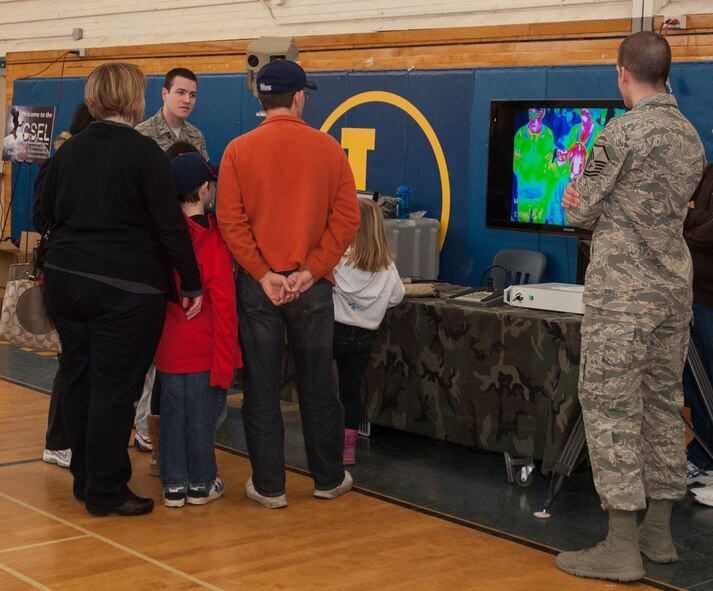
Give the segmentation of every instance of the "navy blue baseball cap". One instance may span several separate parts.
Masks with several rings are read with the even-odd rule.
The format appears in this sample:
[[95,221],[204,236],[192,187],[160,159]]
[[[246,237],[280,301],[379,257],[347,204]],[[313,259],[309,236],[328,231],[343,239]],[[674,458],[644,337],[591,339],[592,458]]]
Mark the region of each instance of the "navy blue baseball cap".
[[188,194],[202,186],[206,182],[217,181],[218,168],[209,162],[199,153],[184,153],[178,155],[170,161],[171,170],[174,186],[179,194]]
[[257,75],[257,87],[259,93],[270,94],[279,94],[302,90],[306,88],[313,90],[317,90],[317,86],[314,82],[307,80],[305,72],[300,65],[292,61],[283,59],[279,59],[268,63],[260,69]]

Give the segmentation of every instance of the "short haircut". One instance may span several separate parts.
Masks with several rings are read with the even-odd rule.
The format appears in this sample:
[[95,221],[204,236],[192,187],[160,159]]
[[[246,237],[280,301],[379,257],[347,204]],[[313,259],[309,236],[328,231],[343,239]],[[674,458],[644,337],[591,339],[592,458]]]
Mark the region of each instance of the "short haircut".
[[621,44],[618,51],[617,64],[621,67],[625,67],[637,82],[653,86],[659,86],[665,84],[668,79],[671,61],[671,49],[666,39],[662,36],[650,31],[641,31],[627,37]]
[[164,81],[163,87],[170,91],[173,84],[174,79],[177,77],[182,77],[193,81],[197,83],[197,78],[195,74],[190,70],[186,68],[178,67],[170,70],[166,75]]
[[183,141],[179,141],[174,143],[166,149],[165,153],[169,161],[173,160],[173,159],[181,154],[188,153],[199,153],[199,149],[192,144],[188,142]]
[[387,236],[381,208],[371,199],[358,198],[358,203],[360,214],[360,227],[351,244],[351,248],[347,253],[346,263],[357,269],[369,272],[377,272],[387,269],[394,259]]
[[200,201],[200,187],[188,193],[177,193],[179,203],[196,203]]
[[146,78],[137,65],[120,62],[108,62],[97,67],[89,75],[86,81],[84,99],[91,115],[97,119],[105,119],[110,117],[117,116],[130,120],[140,121],[143,115]]
[[275,94],[263,93],[258,93],[258,97],[263,107],[266,111],[278,108],[291,108],[293,103],[294,97],[297,91],[291,91],[291,92]]

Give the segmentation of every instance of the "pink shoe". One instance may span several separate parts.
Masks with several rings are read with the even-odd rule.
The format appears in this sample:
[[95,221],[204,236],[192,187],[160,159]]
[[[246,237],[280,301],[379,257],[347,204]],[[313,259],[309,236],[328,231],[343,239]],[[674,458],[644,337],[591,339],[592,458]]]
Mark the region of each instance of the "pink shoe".
[[343,465],[352,465],[356,464],[356,444],[358,436],[358,430],[354,429],[344,429],[344,434]]

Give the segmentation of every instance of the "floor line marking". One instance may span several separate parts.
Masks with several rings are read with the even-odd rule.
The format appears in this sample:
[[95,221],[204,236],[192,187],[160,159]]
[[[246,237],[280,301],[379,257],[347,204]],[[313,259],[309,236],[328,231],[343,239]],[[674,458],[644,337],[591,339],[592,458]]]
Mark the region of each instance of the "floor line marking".
[[0,380],[10,383],[14,385],[20,386],[32,391],[44,394],[49,394],[52,392],[50,390],[29,384],[25,382],[11,378],[8,376],[0,374]]
[[52,591],[52,589],[30,578],[15,570],[1,562],[0,563],[0,569],[15,577],[19,579],[38,590],[43,591]]
[[[552,555],[557,555],[559,549],[508,532],[422,506],[361,487],[354,486],[353,491],[357,493],[383,501],[387,503],[427,515],[440,520],[463,526],[502,539]],[[162,568],[173,572],[173,567],[144,555],[93,532],[34,507],[1,492],[0,497],[4,497],[50,518],[54,519],[106,543],[141,558]],[[683,589],[674,585],[646,577],[640,580],[640,584],[666,591],[683,591]],[[0,380],[44,394],[50,394],[49,390],[28,384],[0,374]],[[215,448],[229,454],[246,458],[250,458],[246,452],[217,442]],[[175,570],[178,574],[216,591],[224,591],[208,583],[194,578],[190,574]],[[298,474],[309,476],[309,471],[295,466],[285,465],[286,470]],[[34,460],[24,460],[16,463],[29,463]],[[0,341],[0,345],[5,344],[11,344]]]
[[88,538],[89,536],[83,533],[82,535],[60,538],[52,540],[8,548],[0,550],[0,554],[19,551],[34,548],[52,545],[54,544]]
[[[112,540],[58,516],[41,509],[3,492],[0,492],[0,497],[12,502],[22,507],[83,533],[104,543],[174,574],[213,591],[223,591],[222,589],[167,564]],[[41,589],[47,589],[44,587],[37,587]]]
[[[478,532],[551,555],[557,555],[561,550],[536,541],[464,518],[452,515],[427,507],[406,501],[375,491],[355,485],[352,489],[353,492],[385,502],[389,504],[426,515],[446,522],[465,527]],[[666,591],[683,591],[680,587],[646,577],[639,581],[640,584]],[[250,455],[245,451],[222,444],[216,443],[216,448],[227,453],[248,459]],[[285,464],[286,471],[309,477],[309,470]]]
[[31,458],[33,459],[18,460],[4,463],[0,463],[0,468],[2,468],[20,465],[27,464],[38,463],[44,461],[40,458]]

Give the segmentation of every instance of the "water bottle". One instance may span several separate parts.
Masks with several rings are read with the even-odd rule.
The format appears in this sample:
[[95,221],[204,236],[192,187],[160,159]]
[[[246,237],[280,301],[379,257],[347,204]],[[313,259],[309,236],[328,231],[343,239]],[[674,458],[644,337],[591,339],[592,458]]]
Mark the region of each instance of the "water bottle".
[[402,219],[409,219],[410,215],[410,201],[411,191],[408,186],[399,186],[396,192],[397,200],[397,218]]

